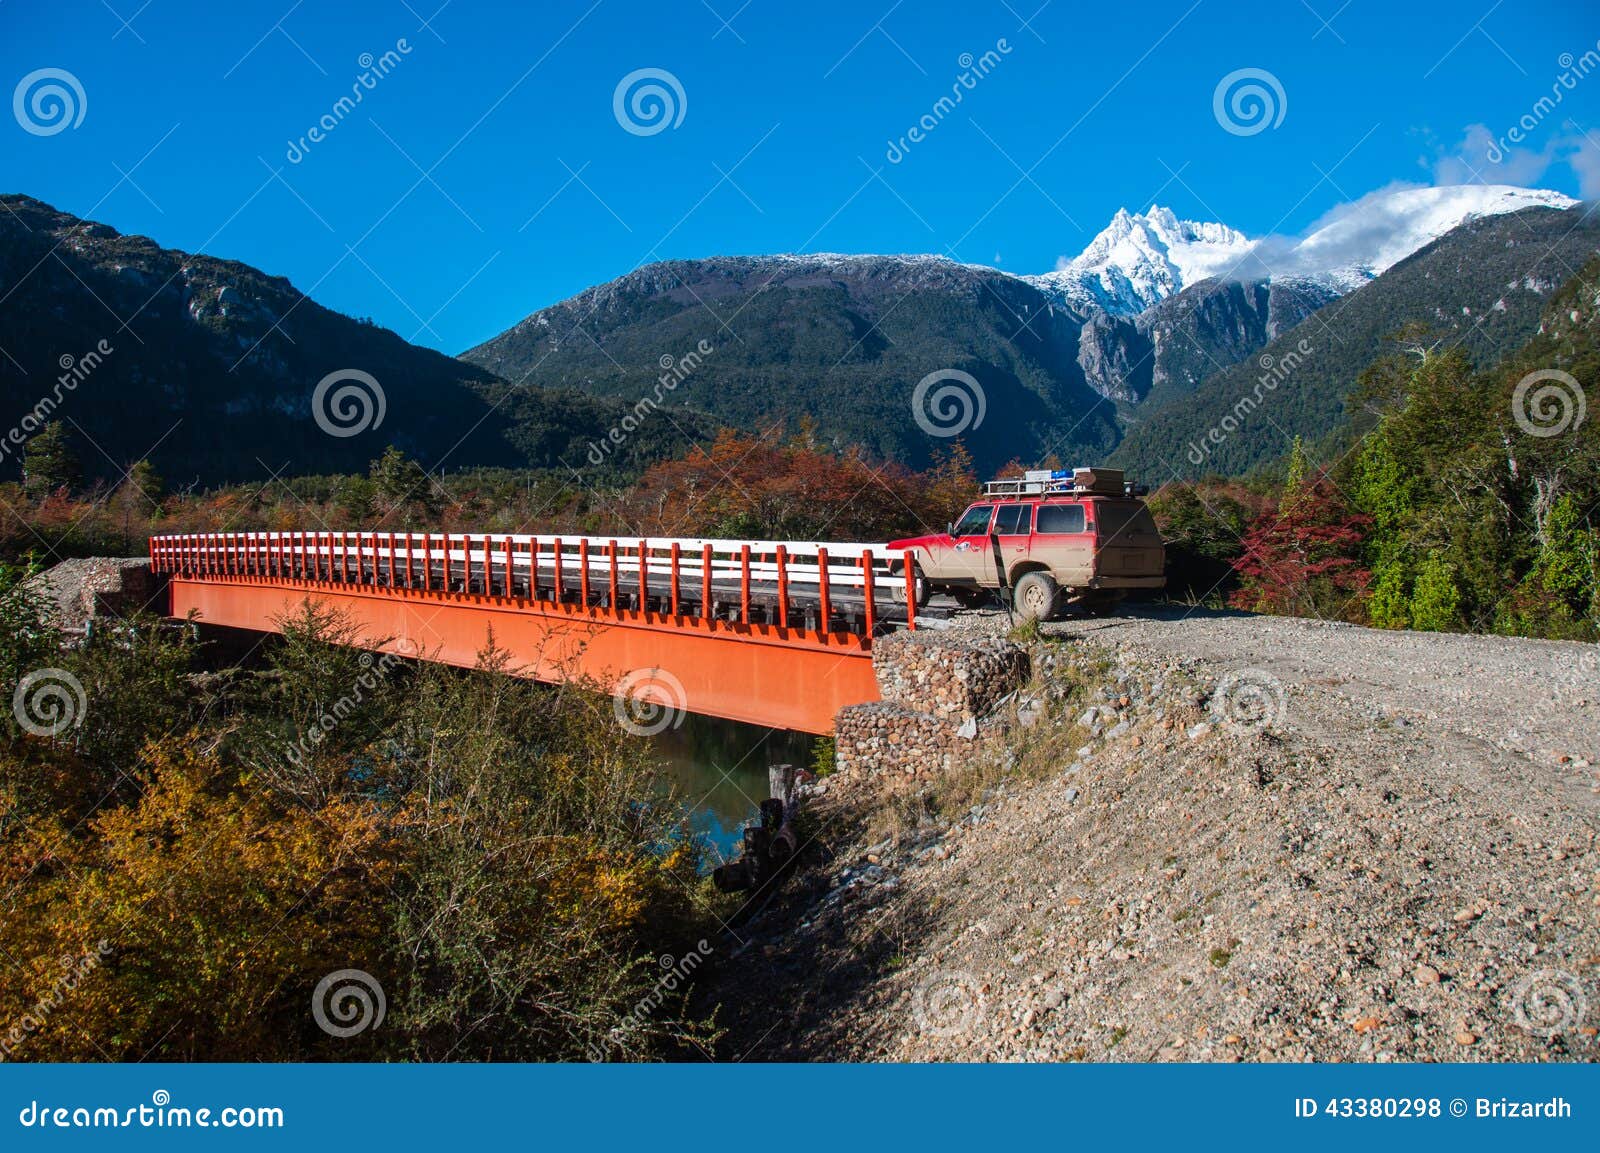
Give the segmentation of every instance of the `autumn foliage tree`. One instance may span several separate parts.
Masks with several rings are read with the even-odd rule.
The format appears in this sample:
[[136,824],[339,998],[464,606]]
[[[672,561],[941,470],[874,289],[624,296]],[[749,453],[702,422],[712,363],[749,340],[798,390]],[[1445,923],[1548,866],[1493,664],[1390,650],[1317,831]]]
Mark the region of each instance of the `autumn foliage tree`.
[[1360,619],[1360,600],[1370,578],[1359,557],[1368,518],[1350,510],[1341,494],[1325,476],[1286,489],[1280,499],[1257,519],[1243,537],[1241,556],[1233,563],[1240,582],[1229,603],[1250,611],[1340,619]]

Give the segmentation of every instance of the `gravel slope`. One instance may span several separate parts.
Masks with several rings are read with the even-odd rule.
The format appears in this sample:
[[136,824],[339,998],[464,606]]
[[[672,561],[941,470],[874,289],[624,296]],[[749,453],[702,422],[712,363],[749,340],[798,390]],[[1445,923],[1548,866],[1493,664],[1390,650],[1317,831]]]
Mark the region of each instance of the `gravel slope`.
[[[1023,1060],[1495,1060],[1596,1059],[1600,1005],[1600,774],[1600,674],[1594,647],[1513,639],[1387,633],[1290,619],[1155,613],[1052,625],[1034,651],[1037,685],[1007,738],[977,756],[1015,768],[969,809],[941,810],[929,784],[829,778],[815,804],[823,843],[835,853],[738,933],[750,943],[715,991],[730,1031],[723,1053],[751,1059]],[[963,613],[956,628],[997,631],[1003,617]],[[900,814],[899,831],[884,838],[884,814]]]

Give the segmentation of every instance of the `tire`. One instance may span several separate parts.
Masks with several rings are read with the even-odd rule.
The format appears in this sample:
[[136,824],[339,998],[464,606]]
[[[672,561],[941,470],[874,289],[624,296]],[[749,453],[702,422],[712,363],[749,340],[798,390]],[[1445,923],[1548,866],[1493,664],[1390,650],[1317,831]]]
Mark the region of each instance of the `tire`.
[[[919,565],[913,562],[912,571],[916,600],[916,607],[920,608],[926,606],[932,594],[932,590]],[[890,592],[891,600],[896,604],[905,604],[907,590],[903,567],[893,570]]]
[[1048,573],[1035,571],[1027,573],[1016,582],[1013,591],[1013,601],[1017,617],[1023,621],[1048,621],[1056,615],[1059,598],[1059,591],[1055,581]]

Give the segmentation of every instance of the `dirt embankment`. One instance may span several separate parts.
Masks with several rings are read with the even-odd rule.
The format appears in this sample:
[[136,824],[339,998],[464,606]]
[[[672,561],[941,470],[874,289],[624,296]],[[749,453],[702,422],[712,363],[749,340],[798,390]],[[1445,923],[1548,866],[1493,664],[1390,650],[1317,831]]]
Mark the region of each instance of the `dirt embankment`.
[[[711,995],[724,1005],[728,1058],[938,1060],[1594,1059],[1600,1056],[1600,654],[1591,646],[1496,638],[1385,633],[1297,620],[1168,614],[1054,624],[1032,646],[1036,680],[1013,708],[1010,732],[976,750],[962,771],[907,780],[832,777],[814,802],[820,862],[738,933],[748,944]],[[995,615],[966,614],[958,628],[997,631]]]

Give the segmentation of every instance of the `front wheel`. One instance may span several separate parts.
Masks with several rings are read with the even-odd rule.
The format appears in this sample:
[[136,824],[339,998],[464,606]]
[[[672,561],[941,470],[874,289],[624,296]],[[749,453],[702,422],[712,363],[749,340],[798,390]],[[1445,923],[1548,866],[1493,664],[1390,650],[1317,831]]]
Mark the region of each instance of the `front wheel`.
[[[931,589],[919,566],[913,561],[912,570],[912,585],[914,590],[916,608],[925,607],[931,596]],[[907,583],[903,566],[899,566],[891,571],[891,581],[890,594],[893,602],[902,605],[906,603],[907,593]]]
[[1058,603],[1059,591],[1055,581],[1047,572],[1029,572],[1019,579],[1014,587],[1013,596],[1017,615],[1024,621],[1047,621],[1055,615]]

